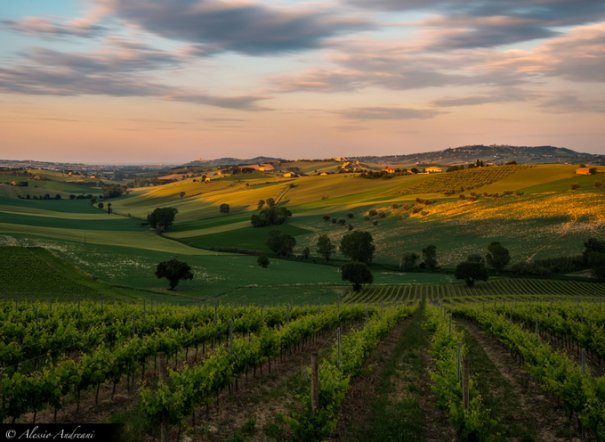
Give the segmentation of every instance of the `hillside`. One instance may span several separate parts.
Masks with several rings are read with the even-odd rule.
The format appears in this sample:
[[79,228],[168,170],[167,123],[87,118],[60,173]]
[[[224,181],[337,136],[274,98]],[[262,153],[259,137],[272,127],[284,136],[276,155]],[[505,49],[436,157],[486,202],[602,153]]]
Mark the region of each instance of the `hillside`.
[[580,153],[570,149],[550,146],[529,146],[471,145],[441,150],[441,151],[399,155],[383,156],[362,156],[352,158],[363,162],[376,163],[410,163],[431,164],[450,165],[474,162],[478,160],[488,163],[505,163],[514,161],[520,164],[575,164],[584,163],[605,165],[605,155],[601,155],[586,153]]

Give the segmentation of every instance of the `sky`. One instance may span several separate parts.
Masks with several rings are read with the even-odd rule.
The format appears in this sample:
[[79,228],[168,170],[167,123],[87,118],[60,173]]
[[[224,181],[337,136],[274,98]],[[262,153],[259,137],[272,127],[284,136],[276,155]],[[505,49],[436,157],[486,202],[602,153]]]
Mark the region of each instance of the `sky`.
[[360,155],[389,155],[439,150],[468,144],[551,145],[605,155],[605,0],[22,0],[0,2],[0,159],[26,159],[107,163],[176,163],[229,156],[244,158],[263,155],[294,159]]

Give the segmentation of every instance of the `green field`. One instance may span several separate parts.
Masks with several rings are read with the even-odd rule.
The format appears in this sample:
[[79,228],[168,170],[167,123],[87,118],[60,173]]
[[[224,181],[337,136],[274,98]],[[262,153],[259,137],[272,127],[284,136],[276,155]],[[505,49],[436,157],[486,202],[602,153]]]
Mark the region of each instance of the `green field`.
[[[559,165],[501,166],[430,175],[396,176],[389,179],[366,179],[354,174],[339,174],[288,179],[268,174],[239,175],[204,183],[187,179],[160,186],[135,189],[125,196],[112,200],[112,215],[94,206],[87,200],[30,200],[11,197],[0,198],[0,244],[41,247],[51,250],[54,258],[101,282],[106,294],[119,297],[150,297],[171,302],[193,302],[280,303],[331,302],[349,289],[341,280],[338,267],[345,259],[337,250],[333,265],[326,265],[315,250],[318,236],[326,233],[336,245],[350,229],[370,231],[375,241],[375,284],[400,284],[405,286],[438,287],[450,285],[454,278],[449,274],[401,273],[382,270],[380,264],[397,268],[404,253],[418,252],[430,244],[436,245],[438,263],[447,271],[471,253],[485,254],[489,242],[499,241],[511,251],[512,263],[549,257],[579,255],[587,237],[605,237],[604,188],[595,185],[603,175],[575,176],[575,166]],[[272,258],[268,269],[260,269],[254,256],[215,252],[210,249],[271,254],[266,245],[269,232],[275,228],[296,238],[295,254],[300,255],[306,246],[311,250],[310,260],[281,260]],[[252,228],[249,221],[260,199],[273,198],[293,211],[293,218],[281,227]],[[166,290],[166,281],[157,280],[153,275],[156,263],[174,257],[186,261],[194,270],[195,280],[182,282],[174,293]],[[175,224],[163,237],[146,226],[145,217],[157,207],[174,207],[178,209]],[[56,173],[49,173],[39,184],[48,189],[62,185],[82,185]],[[230,205],[230,214],[219,214],[218,207],[222,202]],[[496,279],[483,286],[499,293]],[[75,292],[68,284],[57,296]],[[315,164],[302,162],[300,166],[312,171]],[[541,289],[545,293],[555,289],[544,282]],[[330,162],[316,167],[332,167]]]

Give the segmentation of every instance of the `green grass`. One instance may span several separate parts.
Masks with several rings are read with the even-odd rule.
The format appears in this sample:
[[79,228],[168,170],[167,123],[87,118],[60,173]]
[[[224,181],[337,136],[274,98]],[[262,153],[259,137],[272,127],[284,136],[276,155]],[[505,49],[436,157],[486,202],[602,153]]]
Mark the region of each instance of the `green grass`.
[[403,333],[393,352],[378,361],[373,368],[382,371],[378,385],[374,395],[368,399],[367,408],[367,421],[355,422],[340,435],[340,440],[355,441],[377,440],[382,441],[425,441],[425,416],[420,404],[420,396],[424,394],[422,384],[423,373],[425,369],[422,353],[428,346],[429,333],[423,326],[424,317],[423,310],[419,310],[415,314]]
[[110,290],[68,262],[57,257],[45,249],[37,247],[33,248],[0,246],[0,260],[2,264],[0,268],[0,286],[5,297],[40,299],[52,299],[59,298],[64,300],[77,299],[84,297],[100,299],[101,298],[116,298]]
[[297,237],[309,233],[308,230],[289,224],[257,228],[251,226],[229,231],[195,237],[185,238],[181,239],[184,243],[194,247],[211,248],[228,248],[244,250],[251,250],[270,253],[270,249],[266,246],[269,238],[270,232],[275,230]]

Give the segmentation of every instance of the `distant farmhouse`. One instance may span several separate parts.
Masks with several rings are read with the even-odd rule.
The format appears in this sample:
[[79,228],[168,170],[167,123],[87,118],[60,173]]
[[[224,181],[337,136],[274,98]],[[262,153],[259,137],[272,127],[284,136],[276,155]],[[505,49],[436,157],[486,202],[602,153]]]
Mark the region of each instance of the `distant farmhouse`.
[[251,170],[262,172],[273,172],[275,169],[273,165],[269,163],[264,163],[262,164],[255,164],[242,166],[242,169],[246,169]]
[[387,173],[391,174],[395,173],[395,169],[391,167],[388,166],[384,168],[383,171]]
[[426,173],[439,173],[443,172],[443,169],[439,167],[435,166],[429,166],[431,167],[427,167],[424,169]]

